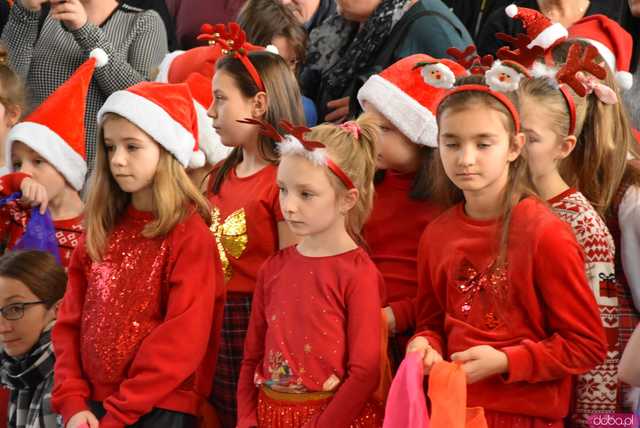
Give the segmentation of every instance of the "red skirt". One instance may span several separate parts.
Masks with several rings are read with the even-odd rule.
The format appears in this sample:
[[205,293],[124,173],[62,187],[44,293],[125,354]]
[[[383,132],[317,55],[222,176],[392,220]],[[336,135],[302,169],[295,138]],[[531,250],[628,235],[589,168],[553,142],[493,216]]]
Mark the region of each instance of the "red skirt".
[[[264,387],[259,390],[257,417],[259,427],[280,428],[297,428],[305,426],[315,415],[321,413],[331,401],[333,394],[321,392],[301,394],[281,393]],[[350,428],[379,428],[383,426],[383,405],[370,401],[365,404],[361,413],[351,424]]]

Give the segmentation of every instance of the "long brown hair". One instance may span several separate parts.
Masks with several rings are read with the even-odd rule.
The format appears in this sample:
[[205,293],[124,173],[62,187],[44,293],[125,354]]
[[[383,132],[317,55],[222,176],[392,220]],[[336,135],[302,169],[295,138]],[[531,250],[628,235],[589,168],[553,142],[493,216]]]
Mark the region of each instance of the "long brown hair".
[[[522,155],[509,164],[508,180],[502,196],[502,226],[497,244],[497,258],[495,268],[506,262],[510,225],[513,208],[523,199],[536,194],[529,175],[526,161]],[[438,107],[437,116],[438,126],[445,111],[462,111],[473,105],[480,105],[500,112],[503,116],[503,123],[510,136],[510,144],[515,144],[516,130],[514,121],[511,115],[504,105],[488,93],[476,91],[463,91],[447,96]],[[434,161],[434,182],[433,199],[446,208],[465,201],[463,192],[446,175],[440,156],[435,156]],[[468,84],[484,84],[484,78],[477,76],[471,76],[460,79],[456,82],[457,86]],[[518,102],[515,93],[504,93],[517,108]]]
[[31,250],[26,251],[11,251],[7,253],[0,258],[0,276],[16,280],[22,283],[35,295],[44,302],[47,308],[50,308],[63,297],[66,288],[67,276],[63,267],[59,265],[53,255],[46,252]]
[[[154,220],[145,225],[142,234],[146,239],[165,235],[196,209],[207,225],[211,225],[211,211],[207,200],[191,181],[182,166],[173,155],[161,147],[159,161],[152,185],[153,193],[153,212]],[[93,173],[85,211],[85,223],[87,252],[93,260],[101,260],[108,240],[108,236],[131,202],[131,195],[120,188],[110,172],[108,155],[104,143],[102,128],[98,135],[98,145],[95,169]],[[103,124],[110,120],[128,120],[114,113],[107,113],[104,117]]]
[[[249,59],[256,69],[265,86],[267,97],[267,110],[264,120],[276,128],[283,119],[292,123],[305,123],[299,86],[293,73],[282,58],[278,55],[264,51],[248,53]],[[220,58],[216,65],[216,72],[224,71],[232,77],[243,96],[248,99],[256,96],[260,91],[253,79],[241,61],[231,56]],[[236,146],[218,169],[211,189],[214,194],[219,193],[222,183],[228,172],[242,161],[242,149]],[[259,154],[266,160],[272,163],[277,163],[278,158],[275,141],[260,135],[258,144]]]
[[[581,191],[603,217],[608,215],[612,202],[625,174],[633,174],[628,171],[627,158],[630,153],[637,159],[631,126],[612,72],[608,68],[603,58],[599,56],[594,61],[604,63],[607,70],[607,76],[602,82],[616,92],[619,102],[612,105],[604,104],[593,94],[587,96],[586,115],[582,131],[578,137],[575,149],[571,156],[561,164],[561,174],[568,184]],[[553,50],[553,59],[558,65],[566,62],[569,49],[573,44],[578,43],[584,46],[589,44],[584,41],[570,41],[561,44]]]
[[[355,121],[360,129],[359,138],[355,138],[354,134],[339,126],[331,124],[323,124],[315,127],[306,135],[309,140],[322,142],[326,147],[329,157],[345,172],[359,192],[359,196],[355,205],[348,213],[345,226],[348,233],[359,246],[365,244],[360,231],[372,211],[374,191],[373,179],[375,172],[375,145],[380,133],[376,119],[365,113]],[[329,174],[331,183],[337,192],[346,191],[345,185],[333,174]]]

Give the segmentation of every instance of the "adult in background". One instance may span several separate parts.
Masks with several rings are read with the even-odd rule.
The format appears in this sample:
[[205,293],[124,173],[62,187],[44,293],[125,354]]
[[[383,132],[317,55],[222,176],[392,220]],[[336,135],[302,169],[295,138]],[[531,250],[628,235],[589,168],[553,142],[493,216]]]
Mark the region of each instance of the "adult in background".
[[[517,6],[533,9],[540,12],[553,22],[558,22],[567,28],[586,16],[602,14],[620,23],[625,7],[623,0],[519,0],[505,2],[503,6],[513,3]],[[500,47],[507,45],[503,41],[496,39],[495,34],[501,32],[514,36],[525,31],[519,20],[515,20],[506,15],[504,7],[496,7],[500,1],[496,1],[495,9],[490,14],[483,23],[477,38],[477,45],[478,51],[481,55],[490,54],[494,55]]]
[[282,4],[290,7],[296,17],[309,33],[322,24],[326,19],[335,14],[336,10],[336,5],[335,0],[281,0]]
[[628,0],[628,9],[625,17],[623,21],[623,26],[629,33],[633,35],[633,47],[630,70],[633,75],[633,84],[632,88],[623,93],[625,103],[627,107],[633,127],[640,130],[640,67],[638,67],[638,63],[640,55],[640,0]]
[[167,51],[167,38],[163,22],[157,12],[150,10],[145,11],[114,0],[20,0],[16,0],[11,10],[8,22],[2,34],[2,38],[8,46],[10,63],[25,80],[31,93],[34,106],[39,104],[70,76],[88,57],[92,49],[101,48],[108,54],[108,63],[95,72],[88,94],[85,121],[87,131],[86,140],[87,163],[91,170],[95,157],[97,112],[109,95],[116,91],[125,89],[137,83],[148,79],[150,70],[159,64]]
[[402,58],[417,53],[425,53],[437,58],[444,58],[448,47],[463,49],[473,42],[466,28],[441,0],[337,0],[337,13],[311,32],[307,60],[300,77],[303,94],[315,102],[319,117],[327,121],[341,121],[358,112],[356,96],[358,90],[370,75],[377,73]]

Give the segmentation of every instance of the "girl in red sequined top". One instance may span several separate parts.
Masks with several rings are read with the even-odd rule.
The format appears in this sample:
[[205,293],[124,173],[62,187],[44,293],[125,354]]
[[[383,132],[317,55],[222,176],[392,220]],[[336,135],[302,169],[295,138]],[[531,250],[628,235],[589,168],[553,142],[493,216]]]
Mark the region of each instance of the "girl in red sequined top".
[[141,83],[126,90],[113,93],[99,112],[100,137],[96,168],[87,203],[87,230],[72,258],[67,289],[53,334],[57,358],[52,405],[62,416],[67,428],[75,428],[87,423],[91,428],[126,427],[192,427],[202,404],[210,392],[221,317],[223,284],[222,274],[214,240],[209,231],[210,211],[206,200],[188,178],[184,168],[198,160],[196,114],[188,87],[184,84]]
[[[377,127],[372,118],[362,118],[341,126],[323,125],[316,127],[305,135],[289,136],[280,145],[281,159],[277,177],[283,214],[292,231],[302,238],[300,243],[280,251],[264,264],[258,275],[237,395],[239,427],[271,426],[286,427],[379,427],[382,423],[381,403],[373,396],[379,381],[382,347],[381,294],[384,290],[382,276],[361,246],[360,230],[371,208],[373,195],[374,149]],[[322,142],[327,148],[313,148],[313,140]]]
[[519,132],[520,118],[511,95],[488,89],[482,77],[463,78],[444,98],[437,109],[440,161],[436,165],[436,194],[449,209],[427,227],[420,241],[418,260],[417,334],[408,345],[408,352],[416,351],[424,355],[425,373],[439,360],[445,358],[461,363],[468,377],[468,407],[483,406],[489,427],[563,427],[563,418],[568,414],[572,388],[572,376],[586,372],[605,360],[606,341],[597,306],[586,279],[583,255],[570,228],[529,191],[525,180],[526,164],[520,154],[526,138]]

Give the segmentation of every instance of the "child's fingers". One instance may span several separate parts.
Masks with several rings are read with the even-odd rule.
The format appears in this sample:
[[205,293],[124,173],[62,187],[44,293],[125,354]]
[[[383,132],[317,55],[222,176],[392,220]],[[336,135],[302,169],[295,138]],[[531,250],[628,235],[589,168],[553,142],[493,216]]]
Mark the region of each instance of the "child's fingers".
[[466,351],[458,352],[451,355],[451,360],[455,362],[456,361],[465,362],[473,359],[473,356],[469,350]]

